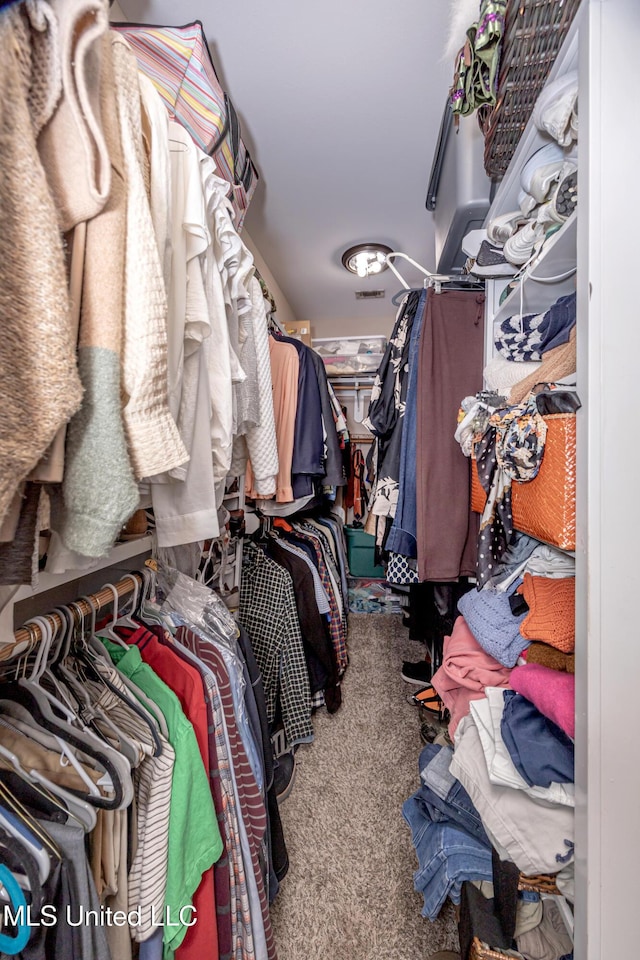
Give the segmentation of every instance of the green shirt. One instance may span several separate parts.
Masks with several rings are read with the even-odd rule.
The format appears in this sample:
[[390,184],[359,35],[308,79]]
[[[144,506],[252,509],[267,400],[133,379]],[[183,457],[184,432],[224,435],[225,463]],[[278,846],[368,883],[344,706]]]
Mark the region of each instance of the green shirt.
[[[172,782],[169,821],[167,878],[165,905],[170,921],[178,926],[165,926],[163,932],[164,958],[170,957],[184,939],[188,928],[180,922],[180,909],[190,905],[204,873],[220,858],[223,848],[207,772],[204,767],[193,726],[185,716],[177,697],[173,692],[142,659],[139,649],[134,644],[126,650],[107,638],[100,638],[117,668],[155,702],[165,717],[169,734],[168,740],[176,753]],[[185,920],[190,920],[190,911],[185,911]]]

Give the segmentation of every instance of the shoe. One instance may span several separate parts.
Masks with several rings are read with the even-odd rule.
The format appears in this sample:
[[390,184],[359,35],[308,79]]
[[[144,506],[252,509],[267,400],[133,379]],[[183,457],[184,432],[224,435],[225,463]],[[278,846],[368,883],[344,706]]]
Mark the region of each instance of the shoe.
[[426,960],[461,960],[461,955],[456,952],[448,950],[441,950],[429,956]]
[[504,256],[512,265],[521,266],[527,263],[545,239],[545,226],[534,221],[530,221],[504,243]]
[[503,276],[514,276],[514,271],[512,263],[508,262],[503,252],[502,248],[491,244],[487,239],[481,243],[475,263],[470,268],[469,272],[477,276],[489,278],[495,278]]
[[530,214],[536,205],[545,201],[553,184],[558,178],[565,159],[565,153],[557,143],[549,143],[534,153],[525,164],[521,173],[521,186],[525,196],[518,197],[522,212],[526,215]]
[[439,733],[438,729],[428,722],[422,722],[420,729],[420,735],[421,741],[425,744],[429,744],[434,742]]
[[274,758],[274,785],[277,799],[279,803],[287,799],[292,791],[295,778],[296,764],[294,751],[290,751],[278,757]]
[[490,221],[486,230],[486,238],[494,245],[502,245],[526,222],[520,209],[499,216]]
[[533,121],[538,129],[545,132],[562,146],[567,147],[577,138],[577,111],[578,89],[578,71],[570,71],[545,86],[536,102],[533,113]]
[[414,662],[403,661],[401,676],[404,681],[408,683],[423,687],[431,681],[432,671],[431,663],[425,660]]
[[577,166],[572,161],[567,161],[565,165],[557,186],[550,200],[550,204],[557,218],[560,222],[564,222],[570,217],[577,207],[578,195],[577,189],[578,173]]
[[449,712],[433,686],[429,684],[411,697],[411,701],[422,709],[433,718],[443,722],[447,721],[449,717]]

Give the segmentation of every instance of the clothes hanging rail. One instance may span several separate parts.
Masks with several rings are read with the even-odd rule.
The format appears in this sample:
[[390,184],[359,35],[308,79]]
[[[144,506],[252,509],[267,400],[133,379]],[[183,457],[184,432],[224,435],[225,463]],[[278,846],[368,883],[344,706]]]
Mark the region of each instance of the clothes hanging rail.
[[[402,284],[403,289],[394,295],[390,301],[397,307],[401,299],[413,290],[421,290],[432,286],[439,295],[443,284],[456,284],[455,289],[465,289],[484,290],[484,283],[477,278],[467,280],[461,275],[447,275],[434,273],[406,254],[400,251],[393,251],[385,257],[387,265]],[[412,287],[407,283],[393,263],[392,258],[403,258],[425,275],[422,288]]]
[[[74,600],[74,605],[68,609],[76,625],[84,617],[91,616],[114,602],[114,589],[120,599],[141,588],[144,581],[142,575],[138,572],[133,572],[111,586],[106,586],[96,593]],[[20,627],[14,634],[14,643],[0,648],[0,662],[5,662],[17,656],[22,656],[32,651],[43,640],[41,627],[33,623],[28,626]],[[66,625],[59,613],[53,611],[45,614],[45,618],[50,622],[54,630],[54,636]]]

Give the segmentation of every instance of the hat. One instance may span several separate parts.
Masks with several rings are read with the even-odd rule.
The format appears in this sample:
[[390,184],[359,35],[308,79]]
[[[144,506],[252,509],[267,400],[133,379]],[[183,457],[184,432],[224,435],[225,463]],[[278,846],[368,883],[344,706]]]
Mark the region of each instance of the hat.
[[517,589],[524,597],[530,609],[520,626],[520,633],[526,640],[539,640],[549,644],[565,653],[572,653],[575,648],[575,577],[555,579],[535,576],[525,572],[523,585]]
[[477,643],[498,662],[507,667],[514,667],[521,653],[530,644],[522,636],[519,628],[526,615],[514,616],[511,610],[508,593],[499,593],[489,588],[478,591],[471,591],[462,596],[458,602],[458,608]]

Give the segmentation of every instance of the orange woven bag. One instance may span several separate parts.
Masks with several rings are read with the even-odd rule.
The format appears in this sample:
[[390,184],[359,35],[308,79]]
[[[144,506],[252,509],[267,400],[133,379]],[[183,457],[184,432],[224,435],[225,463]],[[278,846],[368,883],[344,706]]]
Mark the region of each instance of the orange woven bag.
[[[512,487],[513,520],[515,529],[563,550],[575,550],[576,512],[576,414],[551,414],[543,416],[547,427],[547,434],[541,466],[535,479],[527,482],[513,482]],[[475,460],[472,460],[471,489],[471,509],[482,514],[486,500],[486,495],[479,480]]]

